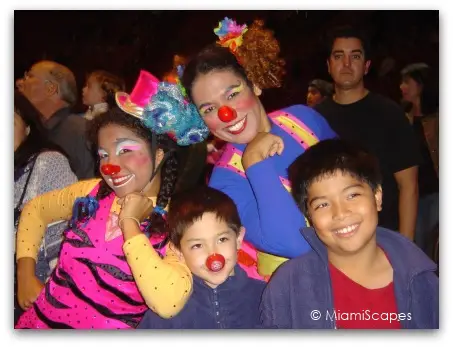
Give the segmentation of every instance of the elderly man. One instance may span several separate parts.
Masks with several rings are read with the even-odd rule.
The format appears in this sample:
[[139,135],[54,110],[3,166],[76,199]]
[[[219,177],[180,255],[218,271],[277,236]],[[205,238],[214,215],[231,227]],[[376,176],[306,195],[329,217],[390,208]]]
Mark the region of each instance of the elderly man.
[[25,72],[24,77],[16,82],[17,89],[26,96],[41,113],[43,117],[42,121],[48,132],[49,140],[60,146],[64,150],[68,157],[71,167],[79,179],[84,179],[94,177],[94,158],[85,137],[86,121],[83,117],[72,114],[71,107],[74,106],[77,100],[77,90],[76,81],[73,73],[66,67],[58,63],[51,61],[40,61],[33,65],[29,71]]

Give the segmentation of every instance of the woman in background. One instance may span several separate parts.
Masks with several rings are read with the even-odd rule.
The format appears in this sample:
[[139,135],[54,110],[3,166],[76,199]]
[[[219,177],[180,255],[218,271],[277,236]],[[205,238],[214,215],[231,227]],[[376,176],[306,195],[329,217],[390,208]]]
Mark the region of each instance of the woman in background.
[[401,71],[402,81],[400,87],[402,94],[402,100],[407,112],[407,116],[418,138],[422,160],[419,166],[418,182],[419,190],[419,199],[415,238],[416,244],[426,252],[431,253],[428,249],[435,234],[435,229],[439,222],[439,180],[438,176],[439,168],[439,86],[437,73],[425,63],[415,63],[407,66]]
[[[54,144],[47,141],[45,130],[41,124],[39,111],[32,105],[24,95],[15,90],[14,99],[14,226],[16,235],[19,218],[24,205],[30,200],[37,196],[53,190],[63,188],[77,181],[77,178],[71,169],[67,158],[61,148]],[[35,274],[41,282],[45,282],[52,269],[56,264],[61,243],[63,232],[67,225],[64,221],[57,221],[48,226],[38,252]],[[17,304],[16,296],[17,292],[15,271],[14,279],[15,287],[14,291],[15,323],[22,311]]]

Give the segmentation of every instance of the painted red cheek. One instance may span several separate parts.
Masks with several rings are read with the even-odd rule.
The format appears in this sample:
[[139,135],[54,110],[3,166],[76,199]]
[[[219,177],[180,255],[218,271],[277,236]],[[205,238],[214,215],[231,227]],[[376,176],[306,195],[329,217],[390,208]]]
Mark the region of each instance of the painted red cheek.
[[121,171],[121,167],[117,165],[110,164],[106,164],[101,166],[101,172],[105,175],[113,175],[120,172]]
[[140,165],[144,165],[149,163],[151,161],[149,156],[145,155],[142,156],[141,156],[137,159],[137,163]]
[[219,129],[223,128],[225,126],[223,122],[217,117],[218,116],[214,114],[211,116],[207,116],[203,118],[204,121],[210,131],[214,132]]
[[250,97],[245,98],[237,102],[235,106],[236,110],[240,112],[242,111],[246,111],[251,108],[253,108],[256,104],[257,102],[255,97],[254,96],[250,96]]
[[[219,119],[219,115],[214,112],[208,115],[202,118],[211,132],[215,133],[216,131],[224,129],[225,126],[225,122]],[[241,113],[246,112],[252,108],[256,106],[257,102],[256,97],[252,96],[243,99],[237,102],[234,106],[234,110]],[[235,116],[232,120],[236,118]]]
[[140,152],[134,152],[136,153],[131,153],[127,158],[123,158],[122,162],[126,168],[140,168],[143,166],[148,165],[151,161],[150,155],[146,153]]

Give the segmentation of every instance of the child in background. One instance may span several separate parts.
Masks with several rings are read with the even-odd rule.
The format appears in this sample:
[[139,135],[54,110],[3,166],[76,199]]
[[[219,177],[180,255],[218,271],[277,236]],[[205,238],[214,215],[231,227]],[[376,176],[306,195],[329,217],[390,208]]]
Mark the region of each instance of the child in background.
[[90,120],[102,113],[107,111],[109,107],[112,107],[116,105],[115,98],[115,93],[121,91],[125,91],[125,85],[122,79],[108,72],[100,70],[98,70],[89,74],[85,85],[83,89],[83,104],[89,107],[84,117],[89,120]]

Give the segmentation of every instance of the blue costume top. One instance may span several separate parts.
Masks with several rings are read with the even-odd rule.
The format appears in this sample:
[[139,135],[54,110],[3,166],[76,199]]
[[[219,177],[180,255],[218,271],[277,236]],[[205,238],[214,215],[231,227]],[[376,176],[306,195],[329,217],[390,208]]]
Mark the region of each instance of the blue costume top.
[[282,154],[273,156],[253,165],[244,171],[241,161],[242,152],[245,150],[246,144],[228,144],[221,158],[214,168],[209,185],[229,195],[237,205],[242,223],[246,229],[245,238],[260,251],[282,257],[291,258],[298,256],[308,251],[310,247],[300,234],[300,228],[306,226],[305,218],[298,208],[290,193],[287,170],[289,165],[310,146],[322,140],[337,137],[323,117],[311,108],[301,105],[294,105],[268,114],[273,124],[270,133],[281,137],[284,142],[284,150]]

